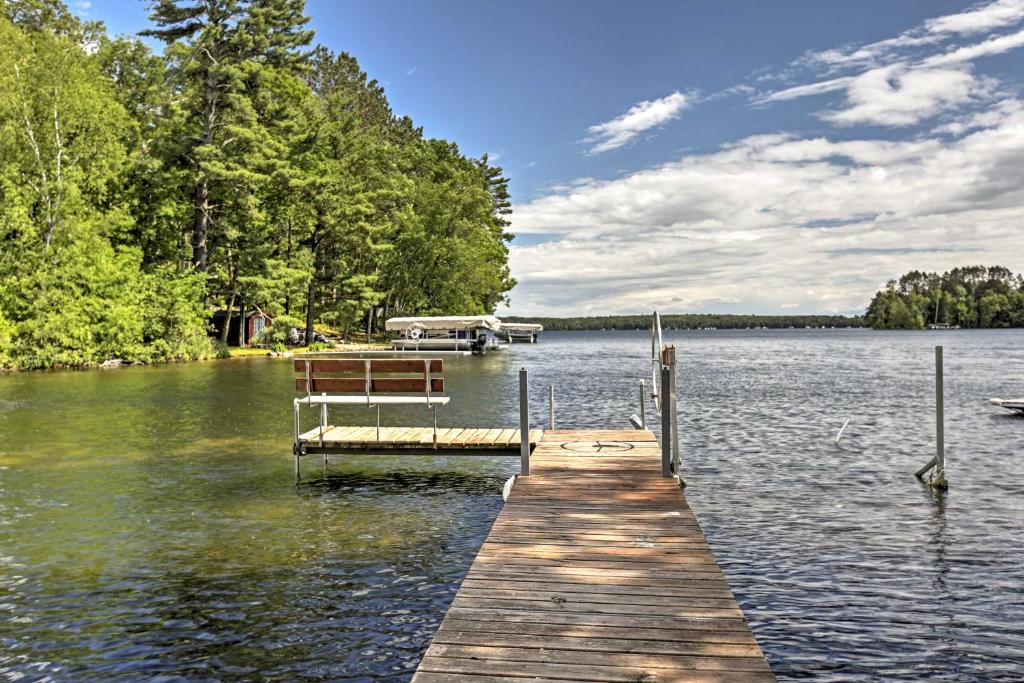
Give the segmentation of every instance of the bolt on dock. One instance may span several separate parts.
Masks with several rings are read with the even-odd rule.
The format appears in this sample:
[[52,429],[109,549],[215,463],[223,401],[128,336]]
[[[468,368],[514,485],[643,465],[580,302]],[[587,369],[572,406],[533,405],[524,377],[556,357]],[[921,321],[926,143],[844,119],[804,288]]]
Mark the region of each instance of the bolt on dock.
[[519,477],[414,676],[413,683],[548,681],[771,681],[775,679],[675,479],[661,476],[662,450],[649,430],[547,430],[531,454],[531,476]]

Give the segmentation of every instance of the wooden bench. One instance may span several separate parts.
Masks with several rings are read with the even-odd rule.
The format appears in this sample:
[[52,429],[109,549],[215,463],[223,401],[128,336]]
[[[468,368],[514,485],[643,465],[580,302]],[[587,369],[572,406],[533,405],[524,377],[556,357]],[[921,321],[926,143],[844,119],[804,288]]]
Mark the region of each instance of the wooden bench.
[[433,420],[433,447],[437,448],[437,429],[436,408],[449,402],[450,398],[444,395],[443,361],[439,359],[294,359],[294,368],[296,372],[295,389],[306,396],[294,399],[294,450],[297,457],[302,454],[302,441],[300,437],[300,407],[320,406],[319,440],[323,447],[323,435],[328,425],[328,405],[356,405],[376,408],[376,440],[380,441],[380,409],[382,405],[424,405],[430,410]]

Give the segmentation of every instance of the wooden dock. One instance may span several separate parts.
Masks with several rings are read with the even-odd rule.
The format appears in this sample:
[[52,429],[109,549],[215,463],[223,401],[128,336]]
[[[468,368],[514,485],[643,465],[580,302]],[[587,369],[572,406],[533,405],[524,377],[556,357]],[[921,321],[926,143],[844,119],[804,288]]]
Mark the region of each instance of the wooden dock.
[[531,456],[531,477],[519,477],[413,678],[414,683],[581,681],[665,682],[670,681],[770,681],[775,680],[675,479],[661,477],[661,452],[652,432],[644,430],[546,431]]
[[[378,449],[385,449],[389,453],[400,451],[407,454],[421,453],[435,456],[437,452],[487,455],[499,452],[518,454],[520,447],[520,429],[482,428],[438,428],[436,449],[433,442],[434,432],[432,428],[382,427],[378,430],[375,426],[363,427],[343,427],[327,426],[322,429],[323,437],[321,441],[321,428],[317,427],[300,435],[299,440],[305,453],[346,453],[369,452]],[[530,446],[538,444],[543,434],[542,430],[529,430]]]

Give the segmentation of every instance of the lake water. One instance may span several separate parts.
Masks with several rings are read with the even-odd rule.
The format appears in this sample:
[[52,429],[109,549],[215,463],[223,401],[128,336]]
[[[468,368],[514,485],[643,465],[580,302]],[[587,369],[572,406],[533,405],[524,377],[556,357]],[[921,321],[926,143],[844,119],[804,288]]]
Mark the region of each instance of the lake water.
[[[517,468],[516,458],[348,458],[324,466],[309,457],[301,485],[295,486],[290,453],[292,371],[288,362],[254,359],[103,371],[0,375],[0,680],[104,680],[117,679],[408,680],[501,505],[501,485]],[[774,671],[783,679],[852,680],[1020,680],[1024,671],[1024,420],[986,404],[989,396],[1024,396],[1024,331],[907,333],[825,330],[668,332],[680,350],[680,421],[686,493]],[[439,412],[440,425],[514,426],[517,413],[516,371],[523,365],[531,371],[535,425],[547,420],[546,386],[555,384],[559,427],[624,427],[638,408],[638,380],[648,376],[649,337],[641,332],[545,333],[537,345],[518,345],[506,353],[446,361],[450,405]],[[936,499],[912,474],[934,454],[933,345],[945,344],[949,494]],[[385,424],[430,424],[425,408],[384,412]],[[331,420],[370,423],[373,414],[363,408]],[[851,422],[838,446],[832,440],[847,418]]]

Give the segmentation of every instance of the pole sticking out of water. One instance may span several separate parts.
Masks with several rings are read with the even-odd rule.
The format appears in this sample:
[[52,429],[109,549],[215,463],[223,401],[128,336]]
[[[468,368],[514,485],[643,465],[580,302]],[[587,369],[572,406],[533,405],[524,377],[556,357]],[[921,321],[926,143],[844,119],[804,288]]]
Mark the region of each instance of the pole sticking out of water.
[[936,407],[936,455],[924,466],[915,473],[915,477],[922,480],[927,473],[934,468],[932,475],[927,483],[935,490],[946,490],[948,486],[945,471],[944,426],[944,381],[943,358],[943,347],[939,344],[935,349],[935,385]]
[[943,346],[939,345],[935,347],[936,403],[936,470],[931,482],[933,488],[944,489],[948,487],[945,474],[944,431],[944,380],[943,357]]
[[550,431],[555,429],[555,389],[553,384],[549,386],[549,410],[550,412],[549,426]]
[[640,382],[640,428],[644,429],[647,427],[646,416],[646,410],[645,406],[646,402],[646,393],[645,380],[641,379]]
[[845,430],[849,424],[851,420],[847,419],[842,426],[838,432],[834,440],[834,444],[838,445],[840,441]]

